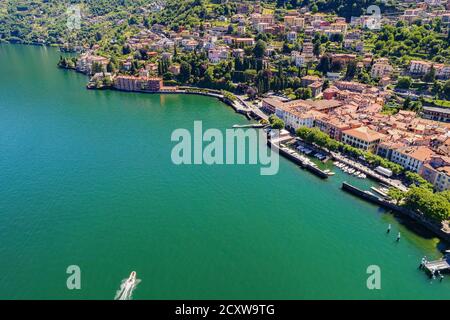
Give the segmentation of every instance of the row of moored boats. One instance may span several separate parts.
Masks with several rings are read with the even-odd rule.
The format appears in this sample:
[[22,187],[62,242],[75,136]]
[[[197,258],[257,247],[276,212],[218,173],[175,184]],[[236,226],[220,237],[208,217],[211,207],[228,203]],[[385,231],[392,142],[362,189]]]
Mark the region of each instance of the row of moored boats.
[[361,179],[365,179],[367,178],[366,174],[355,169],[350,166],[346,165],[345,163],[341,163],[341,162],[336,161],[332,163],[334,164],[334,165],[346,173],[347,173]]
[[289,148],[282,144],[280,146],[282,150],[291,155],[299,160],[303,162],[303,164],[312,166],[316,166],[313,162],[306,157],[299,154],[296,151]]

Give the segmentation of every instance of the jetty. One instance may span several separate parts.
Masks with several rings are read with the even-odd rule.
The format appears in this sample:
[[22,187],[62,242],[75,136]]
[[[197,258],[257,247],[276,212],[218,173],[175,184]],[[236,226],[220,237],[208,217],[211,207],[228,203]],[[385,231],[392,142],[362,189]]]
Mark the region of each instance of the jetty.
[[432,274],[435,272],[440,271],[441,273],[446,272],[450,272],[450,257],[446,259],[445,258],[438,260],[425,263],[424,266],[425,270]]
[[423,257],[422,262],[420,267],[426,271],[430,276],[431,277],[435,277],[436,275],[440,275],[444,273],[449,273],[450,271],[450,250],[447,250],[445,254],[441,259],[433,261],[427,261],[425,257],[424,259]]
[[233,125],[233,128],[263,128],[269,126],[265,124],[253,123],[255,124],[239,125],[237,124]]
[[281,147],[269,139],[268,144],[270,148],[278,150],[279,154],[292,161],[301,167],[309,171],[317,176],[322,179],[327,179],[329,176],[329,174],[317,167],[317,165],[312,162],[307,158],[299,154],[295,151],[286,147]]

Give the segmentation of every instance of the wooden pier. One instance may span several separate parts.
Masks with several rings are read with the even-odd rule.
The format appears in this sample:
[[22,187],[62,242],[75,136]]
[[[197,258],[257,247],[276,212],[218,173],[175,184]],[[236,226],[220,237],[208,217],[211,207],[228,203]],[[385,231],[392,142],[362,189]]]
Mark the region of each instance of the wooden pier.
[[424,264],[424,268],[429,272],[432,273],[434,269],[435,273],[436,272],[438,271],[443,272],[450,272],[450,263],[449,265],[450,257],[448,260],[444,259],[428,262]]
[[430,276],[437,275],[437,273],[449,273],[450,271],[450,250],[447,250],[446,253],[442,259],[433,261],[427,261],[423,264],[421,266],[423,269],[427,271],[430,275]]

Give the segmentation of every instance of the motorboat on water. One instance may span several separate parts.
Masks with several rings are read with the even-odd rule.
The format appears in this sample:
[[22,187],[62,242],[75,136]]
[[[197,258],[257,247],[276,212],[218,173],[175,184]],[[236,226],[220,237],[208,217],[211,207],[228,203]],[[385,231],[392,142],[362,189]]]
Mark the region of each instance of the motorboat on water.
[[132,271],[127,281],[127,283],[132,283],[134,284],[136,280],[136,272],[134,271]]
[[136,284],[137,279],[136,278],[136,272],[132,271],[128,279],[122,284],[120,292],[116,298],[114,299],[119,300],[130,300],[131,298],[132,292]]

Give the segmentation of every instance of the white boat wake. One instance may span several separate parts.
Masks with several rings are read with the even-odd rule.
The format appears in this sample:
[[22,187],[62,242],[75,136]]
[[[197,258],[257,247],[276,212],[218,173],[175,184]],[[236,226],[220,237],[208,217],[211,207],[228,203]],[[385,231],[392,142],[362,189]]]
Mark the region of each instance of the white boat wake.
[[136,279],[136,272],[133,271],[130,275],[130,277],[122,280],[119,290],[117,290],[114,300],[131,300],[133,292],[137,286],[141,281],[140,279]]

